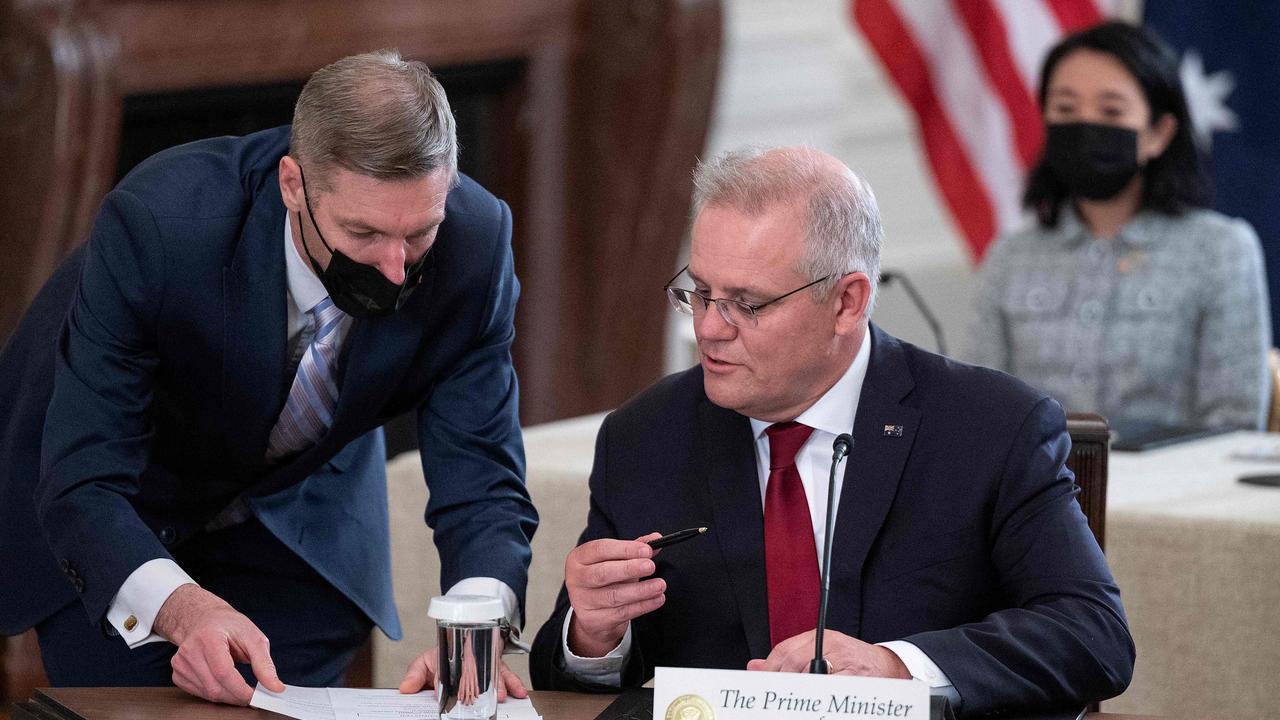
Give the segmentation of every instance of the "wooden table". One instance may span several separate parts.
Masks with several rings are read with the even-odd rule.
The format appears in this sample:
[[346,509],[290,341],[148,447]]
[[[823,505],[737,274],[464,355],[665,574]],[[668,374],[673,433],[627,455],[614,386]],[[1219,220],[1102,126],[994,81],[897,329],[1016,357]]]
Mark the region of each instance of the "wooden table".
[[[31,714],[41,720],[277,720],[285,716],[255,708],[212,704],[193,697],[175,688],[52,688],[37,690],[29,704],[48,715]],[[544,691],[532,694],[535,707],[545,720],[591,720],[613,700],[613,696]],[[14,720],[24,717],[22,709],[14,709]]]
[[[38,690],[26,705],[34,709],[25,716],[47,720],[270,720],[284,717],[261,709],[211,704],[194,698],[175,688],[54,688]],[[560,692],[538,691],[531,694],[535,707],[545,720],[593,720],[613,699],[613,695],[592,695]],[[1092,713],[1087,716],[1090,720],[1152,720],[1146,716]],[[16,708],[13,719],[24,718],[24,710]]]

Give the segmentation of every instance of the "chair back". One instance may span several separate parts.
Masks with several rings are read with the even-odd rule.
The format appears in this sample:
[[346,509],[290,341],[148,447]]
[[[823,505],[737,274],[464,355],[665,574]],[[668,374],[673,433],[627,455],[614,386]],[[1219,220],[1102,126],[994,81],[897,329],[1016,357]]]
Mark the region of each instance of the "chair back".
[[1274,347],[1269,350],[1268,355],[1269,376],[1271,388],[1270,389],[1268,415],[1266,430],[1270,432],[1280,432],[1280,350]]
[[1107,420],[1100,415],[1089,413],[1070,413],[1067,417],[1067,427],[1072,443],[1072,447],[1066,465],[1074,472],[1080,492],[1077,498],[1099,546],[1105,551],[1105,521],[1110,430]]

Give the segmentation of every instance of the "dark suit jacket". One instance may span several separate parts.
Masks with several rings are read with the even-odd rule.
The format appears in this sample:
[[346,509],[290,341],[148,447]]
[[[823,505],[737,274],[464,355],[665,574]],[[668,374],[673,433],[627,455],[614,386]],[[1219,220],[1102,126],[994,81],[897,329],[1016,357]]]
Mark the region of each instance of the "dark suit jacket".
[[536,516],[523,483],[524,457],[517,417],[518,391],[510,356],[518,284],[513,274],[508,207],[465,176],[452,191],[423,282],[401,310],[388,318],[356,321],[344,343],[339,399],[332,428],[315,446],[278,468],[263,465],[267,439],[291,384],[286,347],[285,211],[278,188],[278,162],[289,146],[288,127],[245,136],[201,141],[166,151],[139,165],[106,197],[88,243],[49,282],[0,357],[0,407],[6,407],[0,449],[1,631],[15,634],[79,597],[97,621],[125,579],[139,565],[203,534],[201,528],[233,499],[246,492],[262,523],[359,606],[394,639],[401,635],[391,588],[382,422],[407,411],[418,412],[423,464],[431,493],[426,513],[441,555],[444,588],[467,576],[492,576],[506,582],[522,601]]
[[[1134,652],[1117,589],[1075,498],[1077,489],[1064,465],[1070,446],[1061,409],[1053,400],[1003,373],[959,364],[902,342],[873,327],[871,357],[852,432],[856,443],[847,465],[834,534],[828,627],[871,643],[903,639],[916,644],[950,677],[968,714],[996,709],[1083,704],[1121,692],[1131,677]],[[649,532],[707,525],[710,535],[665,550],[657,557],[657,574],[667,580],[666,605],[633,623],[633,652],[623,675],[625,685],[640,684],[660,665],[742,669],[751,658],[765,658],[770,651],[761,500],[749,419],[709,402],[700,367],[664,379],[606,418],[597,440],[588,523],[581,539],[633,538]],[[555,613],[538,634],[531,665],[535,688],[588,690],[561,671],[561,630],[569,602],[562,590]]]

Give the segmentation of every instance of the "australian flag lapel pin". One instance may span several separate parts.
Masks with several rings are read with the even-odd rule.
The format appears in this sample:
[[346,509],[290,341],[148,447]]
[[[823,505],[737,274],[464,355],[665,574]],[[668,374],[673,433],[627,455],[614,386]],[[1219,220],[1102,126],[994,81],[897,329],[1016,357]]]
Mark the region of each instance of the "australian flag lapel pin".
[[885,424],[883,427],[883,435],[887,437],[903,437],[903,425]]

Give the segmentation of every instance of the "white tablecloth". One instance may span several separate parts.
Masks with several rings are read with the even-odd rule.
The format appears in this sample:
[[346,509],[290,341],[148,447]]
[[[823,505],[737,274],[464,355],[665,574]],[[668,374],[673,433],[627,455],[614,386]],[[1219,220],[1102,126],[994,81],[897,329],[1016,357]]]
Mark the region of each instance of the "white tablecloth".
[[[1125,694],[1102,705],[1105,711],[1195,717],[1272,717],[1280,681],[1280,489],[1240,484],[1239,475],[1270,472],[1280,474],[1280,436],[1240,432],[1141,453],[1111,453],[1107,513],[1107,556],[1120,587],[1138,651],[1133,684]],[[1245,451],[1270,455],[1268,460],[1243,460],[1234,456]]]

